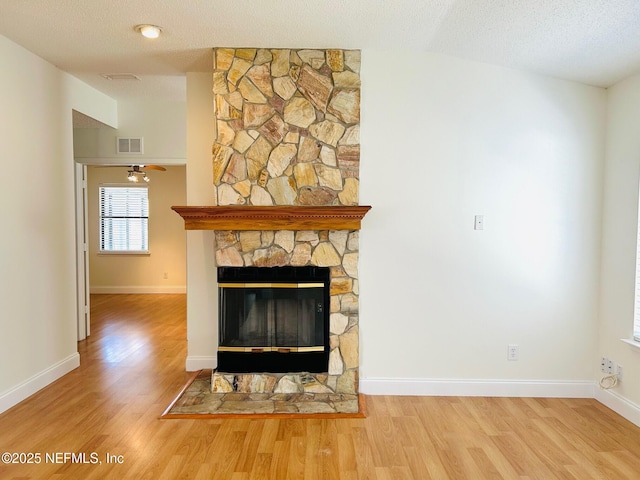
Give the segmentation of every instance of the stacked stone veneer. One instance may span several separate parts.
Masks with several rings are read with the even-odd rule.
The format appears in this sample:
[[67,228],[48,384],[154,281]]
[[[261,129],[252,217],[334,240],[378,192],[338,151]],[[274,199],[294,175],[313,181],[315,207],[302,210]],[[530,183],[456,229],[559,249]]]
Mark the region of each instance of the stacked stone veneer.
[[[220,48],[214,50],[214,97],[217,133],[212,149],[213,161],[213,179],[218,205],[357,205],[359,191],[360,51],[352,50],[234,49]],[[354,394],[358,392],[358,231],[216,231],[216,261],[219,266],[298,266],[311,265],[331,267],[330,359],[327,374],[311,375],[300,374],[272,376],[218,376],[220,391],[228,390],[229,385],[257,385],[278,391],[278,385],[287,384],[286,392]]]

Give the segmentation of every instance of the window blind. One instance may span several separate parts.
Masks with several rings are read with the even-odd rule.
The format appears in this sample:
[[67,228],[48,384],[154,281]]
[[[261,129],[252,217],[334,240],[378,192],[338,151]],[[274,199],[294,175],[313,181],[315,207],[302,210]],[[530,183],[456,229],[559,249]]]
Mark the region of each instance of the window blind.
[[148,252],[148,219],[149,215],[148,190],[146,186],[99,186],[100,234],[100,252]]

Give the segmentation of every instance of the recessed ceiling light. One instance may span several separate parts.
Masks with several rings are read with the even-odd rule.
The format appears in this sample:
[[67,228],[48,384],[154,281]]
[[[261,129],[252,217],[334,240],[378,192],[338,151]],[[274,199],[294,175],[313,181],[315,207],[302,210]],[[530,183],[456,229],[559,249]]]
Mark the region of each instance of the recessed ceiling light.
[[102,74],[102,77],[109,80],[135,80],[139,81],[140,79],[139,77],[134,74],[130,73],[113,73],[109,74]]
[[135,30],[141,33],[144,37],[149,38],[158,38],[163,29],[159,26],[147,24],[136,25]]

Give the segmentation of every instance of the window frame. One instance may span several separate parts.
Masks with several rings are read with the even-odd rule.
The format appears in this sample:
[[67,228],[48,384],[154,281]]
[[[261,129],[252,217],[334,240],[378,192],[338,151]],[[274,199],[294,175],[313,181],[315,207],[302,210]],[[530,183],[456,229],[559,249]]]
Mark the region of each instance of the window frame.
[[[149,192],[148,185],[144,184],[118,183],[102,183],[98,185],[98,255],[150,255],[150,250],[149,225],[150,211]],[[108,217],[103,216],[103,188],[134,189],[144,189],[146,192],[146,216],[132,216],[127,218],[137,218],[146,219],[146,227],[142,237],[147,237],[143,242],[143,247],[146,239],[146,249],[103,249],[104,242],[103,219]]]

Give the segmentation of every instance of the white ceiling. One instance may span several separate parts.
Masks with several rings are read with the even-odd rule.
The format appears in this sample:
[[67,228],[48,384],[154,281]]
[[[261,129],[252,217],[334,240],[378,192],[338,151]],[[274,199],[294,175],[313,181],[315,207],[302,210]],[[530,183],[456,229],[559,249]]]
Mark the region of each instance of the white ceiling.
[[[152,96],[185,101],[185,71],[211,71],[211,48],[218,47],[409,49],[441,53],[606,87],[640,70],[640,0],[144,0],[0,0],[0,33],[64,70],[117,99],[132,99]],[[163,35],[157,40],[144,39],[133,28],[142,22],[163,26]],[[134,73],[142,80],[107,80],[100,76],[107,73]]]

